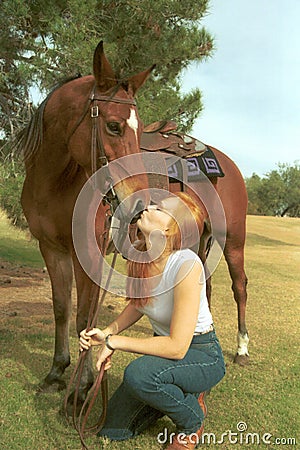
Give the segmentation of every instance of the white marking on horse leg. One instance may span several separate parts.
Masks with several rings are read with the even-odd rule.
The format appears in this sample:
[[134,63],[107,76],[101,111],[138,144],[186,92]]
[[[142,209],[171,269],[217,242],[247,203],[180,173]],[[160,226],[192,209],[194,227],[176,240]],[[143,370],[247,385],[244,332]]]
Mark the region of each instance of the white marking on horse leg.
[[137,135],[138,125],[139,125],[135,109],[133,108],[131,108],[130,111],[130,116],[127,120],[127,124],[134,132],[137,140]]
[[237,353],[240,356],[249,356],[248,349],[249,338],[247,334],[242,335],[239,331],[237,337],[238,346]]

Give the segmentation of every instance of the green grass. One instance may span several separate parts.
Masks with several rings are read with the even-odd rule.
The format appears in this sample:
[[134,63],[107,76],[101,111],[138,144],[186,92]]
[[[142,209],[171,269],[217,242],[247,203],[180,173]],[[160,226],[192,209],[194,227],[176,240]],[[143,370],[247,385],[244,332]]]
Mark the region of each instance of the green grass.
[[25,232],[17,229],[11,225],[4,213],[0,209],[0,258],[6,261],[12,262],[15,264],[20,264],[25,266],[38,267],[42,267],[44,263],[35,240],[30,236],[29,232]]
[[[295,438],[299,447],[299,378],[300,373],[299,356],[299,306],[300,219],[249,216],[248,221],[248,237],[246,251],[246,271],[249,278],[247,320],[250,337],[250,364],[242,368],[233,363],[236,344],[237,314],[230,287],[230,281],[225,263],[223,259],[213,277],[213,301],[212,310],[227,366],[226,376],[207,398],[209,412],[205,424],[205,432],[215,434],[217,441],[226,431],[237,432],[237,423],[246,422],[248,431],[238,434],[238,439],[246,439],[246,433],[257,433],[254,444],[232,443],[236,436],[231,435],[231,443],[227,433],[223,443],[202,444],[201,448],[218,449],[258,449],[275,447],[256,441],[267,433],[272,434],[270,441],[274,444],[274,438],[288,439]],[[51,304],[48,300],[42,308],[34,296],[31,315],[19,315],[12,317],[0,314],[0,381],[2,394],[0,408],[0,449],[15,450],[20,449],[51,450],[80,450],[81,446],[76,431],[66,423],[60,413],[64,392],[36,395],[36,387],[49,370],[52,358],[54,329],[51,317]],[[120,443],[114,443],[93,437],[86,438],[91,449],[128,450],[139,449],[152,450],[161,448],[155,437],[167,426],[170,432],[174,430],[170,421],[164,418],[137,439]],[[120,383],[124,366],[134,356],[116,351],[113,367],[109,376],[111,392]],[[123,305],[123,300],[116,297],[108,297],[102,309],[99,325],[103,325],[112,320]],[[75,335],[75,323],[73,315],[71,333],[72,367],[67,369],[64,379],[68,380],[76,358],[78,345]],[[130,331],[135,337],[150,332],[148,322],[144,319]],[[27,262],[27,246],[33,245],[25,239],[20,240],[17,233],[15,245],[21,250],[18,254],[22,255],[23,243]],[[49,296],[49,290],[47,285],[41,289],[41,294]],[[24,290],[19,290],[19,302],[23,300]],[[298,447],[291,443],[283,446],[290,449]]]

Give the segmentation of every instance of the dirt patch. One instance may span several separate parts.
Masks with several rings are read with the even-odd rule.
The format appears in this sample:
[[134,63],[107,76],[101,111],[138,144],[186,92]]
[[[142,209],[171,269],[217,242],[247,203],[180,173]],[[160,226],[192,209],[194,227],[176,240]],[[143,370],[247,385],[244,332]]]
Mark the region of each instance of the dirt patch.
[[26,266],[16,265],[0,259],[0,288],[11,287],[27,287],[37,282],[42,282],[48,279],[47,270],[43,269],[44,270],[32,268]]
[[[14,264],[0,259],[0,314],[1,322],[5,321],[5,317],[18,317],[26,320],[28,328],[39,318],[49,319],[54,328],[53,317],[51,290],[50,280],[46,269],[31,268],[31,267]],[[105,302],[105,308],[109,311],[113,311],[120,308],[120,300],[114,295],[108,293]],[[75,283],[73,289],[73,318],[76,313],[76,300]]]
[[13,264],[0,259],[0,316],[11,316],[9,317],[17,316],[28,319],[32,318],[38,314],[52,313],[51,291],[49,278],[46,270]]

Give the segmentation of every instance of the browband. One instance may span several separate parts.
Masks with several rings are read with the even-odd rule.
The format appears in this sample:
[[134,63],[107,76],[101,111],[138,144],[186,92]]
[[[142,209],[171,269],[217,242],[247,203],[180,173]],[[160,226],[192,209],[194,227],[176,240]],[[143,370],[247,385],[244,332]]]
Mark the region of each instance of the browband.
[[93,96],[89,99],[91,99],[91,101],[101,101],[119,103],[124,104],[128,104],[136,106],[136,101],[133,99],[123,99],[118,97],[102,96],[97,97]]

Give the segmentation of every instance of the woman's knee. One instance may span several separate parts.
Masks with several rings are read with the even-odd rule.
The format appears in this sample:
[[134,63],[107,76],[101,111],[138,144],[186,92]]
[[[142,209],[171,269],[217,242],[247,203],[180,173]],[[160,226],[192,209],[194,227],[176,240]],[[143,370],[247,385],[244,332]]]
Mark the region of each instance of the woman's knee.
[[136,388],[136,387],[139,383],[141,379],[141,370],[140,366],[141,366],[140,362],[140,358],[136,359],[131,362],[129,364],[125,369],[124,374],[124,383],[128,386],[134,389]]
[[147,388],[153,383],[151,373],[148,358],[144,356],[134,360],[125,368],[123,381],[126,386],[130,388],[134,392],[140,392]]

